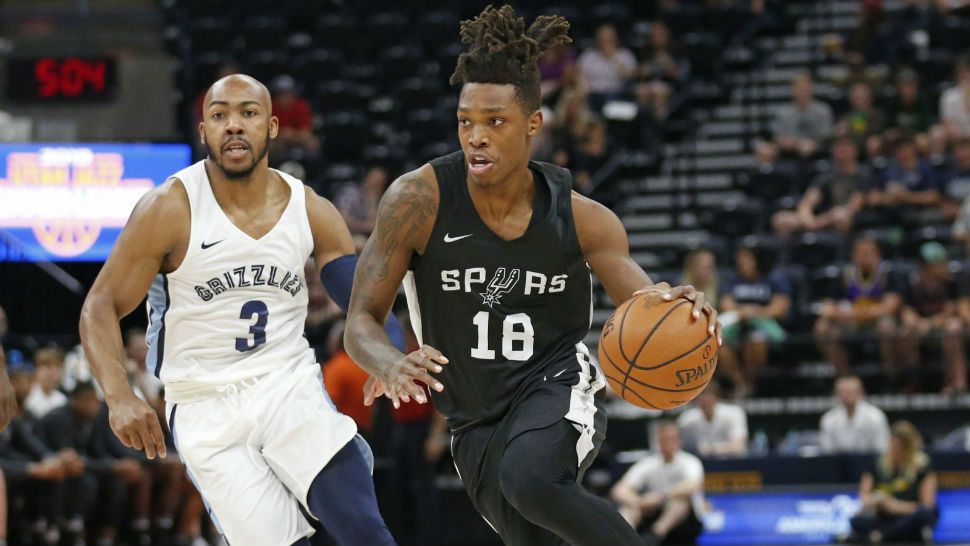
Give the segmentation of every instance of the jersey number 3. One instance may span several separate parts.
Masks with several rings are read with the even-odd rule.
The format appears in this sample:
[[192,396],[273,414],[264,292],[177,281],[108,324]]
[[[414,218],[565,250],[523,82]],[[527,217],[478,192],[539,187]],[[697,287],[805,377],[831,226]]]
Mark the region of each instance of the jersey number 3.
[[255,322],[250,325],[249,330],[249,336],[242,338],[236,338],[235,343],[236,351],[245,352],[255,349],[266,342],[266,335],[265,330],[268,319],[268,308],[264,302],[257,300],[251,300],[242,305],[239,318],[251,321],[255,318]]
[[[525,361],[531,358],[534,352],[534,329],[530,317],[524,313],[516,313],[505,317],[503,322],[502,343],[502,354],[505,359],[517,361]],[[471,349],[472,358],[491,360],[495,359],[495,351],[488,348],[488,334],[490,313],[482,310],[473,317],[473,323],[478,329],[478,339],[477,346]],[[515,342],[521,343],[521,349],[514,346]],[[516,328],[521,325],[521,329]]]

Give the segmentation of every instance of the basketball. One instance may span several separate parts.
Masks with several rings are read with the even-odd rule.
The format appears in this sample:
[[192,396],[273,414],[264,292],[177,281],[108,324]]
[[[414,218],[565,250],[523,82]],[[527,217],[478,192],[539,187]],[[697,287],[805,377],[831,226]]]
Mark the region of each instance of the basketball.
[[655,303],[655,298],[642,295],[630,299],[621,305],[605,323],[599,341],[598,353],[601,366],[612,389],[626,401],[646,409],[666,410],[675,408],[689,402],[702,392],[711,379],[717,364],[718,350],[716,336],[708,333],[708,322],[703,314],[698,320],[691,317],[693,303],[683,298]]

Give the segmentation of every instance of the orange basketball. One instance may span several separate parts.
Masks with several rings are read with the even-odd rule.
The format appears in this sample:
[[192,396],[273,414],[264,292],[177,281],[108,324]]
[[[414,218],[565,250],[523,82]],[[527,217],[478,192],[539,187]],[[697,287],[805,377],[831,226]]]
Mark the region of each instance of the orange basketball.
[[705,315],[695,320],[691,314],[693,303],[683,298],[656,303],[656,297],[637,296],[620,305],[604,326],[599,341],[598,353],[601,366],[610,385],[617,394],[627,401],[642,408],[663,410],[675,408],[690,401],[698,395],[710,381],[716,367],[718,351],[716,336],[708,334],[708,323]]

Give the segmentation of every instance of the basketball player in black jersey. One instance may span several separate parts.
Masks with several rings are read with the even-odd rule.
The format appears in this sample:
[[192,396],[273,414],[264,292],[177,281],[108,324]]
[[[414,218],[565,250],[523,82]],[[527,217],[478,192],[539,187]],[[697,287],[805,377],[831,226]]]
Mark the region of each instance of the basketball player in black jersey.
[[[548,47],[567,42],[568,23],[560,17],[539,17],[528,30],[508,5],[461,24],[461,39],[470,49],[461,55],[451,83],[462,85],[457,120],[462,151],[436,159],[396,180],[382,200],[375,231],[363,251],[355,279],[345,339],[349,354],[373,376],[367,387],[369,400],[383,393],[395,403],[412,398],[425,402],[424,391],[414,379],[430,386],[436,406],[448,419],[455,463],[474,505],[508,545],[624,546],[644,543],[608,502],[587,492],[580,484],[582,474],[595,457],[606,430],[602,401],[605,383],[582,342],[590,327],[591,295],[589,264],[617,306],[638,292],[659,299],[686,298],[694,302],[694,320],[707,320],[713,334],[717,315],[695,288],[655,285],[629,255],[626,231],[612,211],[571,191],[571,173],[551,165],[529,161],[530,143],[542,127],[537,56]],[[415,331],[423,347],[405,356],[388,341],[381,327],[404,280]]]

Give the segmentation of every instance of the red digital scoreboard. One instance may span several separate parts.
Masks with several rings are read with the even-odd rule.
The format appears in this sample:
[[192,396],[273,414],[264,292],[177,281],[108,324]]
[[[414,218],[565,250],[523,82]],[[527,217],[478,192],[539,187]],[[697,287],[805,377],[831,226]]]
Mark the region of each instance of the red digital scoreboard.
[[24,57],[7,59],[7,96],[11,101],[40,103],[47,102],[80,102],[105,101],[113,98],[117,85],[117,64],[115,58],[105,57]]

